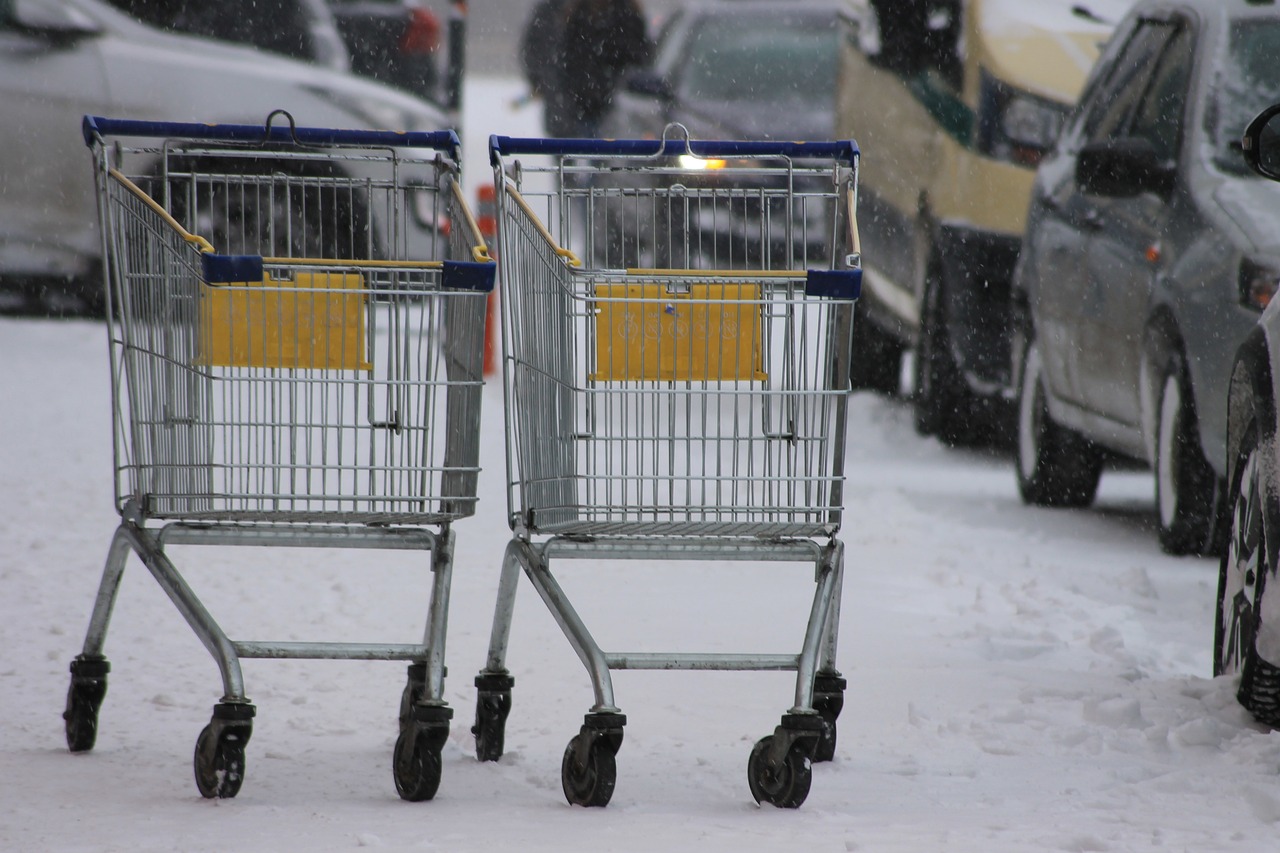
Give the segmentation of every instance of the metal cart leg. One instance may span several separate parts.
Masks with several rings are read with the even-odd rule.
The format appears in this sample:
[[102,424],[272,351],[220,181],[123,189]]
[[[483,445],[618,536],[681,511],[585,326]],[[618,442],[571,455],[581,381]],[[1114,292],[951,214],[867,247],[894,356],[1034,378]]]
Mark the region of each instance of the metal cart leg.
[[835,580],[819,665],[814,681],[813,707],[823,718],[825,725],[812,760],[818,762],[830,761],[834,756],[837,738],[836,722],[843,707],[845,690],[847,683],[835,666],[843,582],[843,543],[834,542],[828,556],[835,574]]
[[514,679],[504,666],[521,567],[518,544],[513,539],[505,551],[499,582],[497,599],[486,666],[476,677],[477,699],[475,719],[472,732],[475,737],[477,759],[481,761],[497,761],[503,754],[505,743],[505,723],[511,708]]
[[89,751],[95,746],[98,714],[106,693],[110,664],[102,653],[109,623],[119,589],[124,567],[130,550],[130,544],[122,525],[113,536],[82,651],[70,664],[71,680],[63,715],[68,748],[73,752]]
[[446,524],[442,529],[432,553],[433,582],[428,623],[425,631],[426,659],[410,666],[410,683],[406,690],[412,692],[414,675],[420,672],[423,678],[421,695],[410,704],[408,721],[403,718],[393,757],[394,782],[401,798],[411,801],[429,800],[435,796],[442,778],[442,747],[448,738],[453,711],[443,700],[445,643],[455,540],[455,533]]
[[[834,540],[817,561],[817,584],[803,646],[798,662],[795,704],[783,717],[773,734],[761,739],[753,749],[748,762],[748,782],[756,802],[767,802],[780,808],[797,808],[807,798],[812,779],[811,763],[817,755],[828,732],[834,749],[834,715],[830,722],[818,708],[817,685],[830,689],[838,683],[829,676],[818,674],[819,658],[831,664],[834,602],[842,581],[842,545]],[[822,703],[831,707],[825,695]]]

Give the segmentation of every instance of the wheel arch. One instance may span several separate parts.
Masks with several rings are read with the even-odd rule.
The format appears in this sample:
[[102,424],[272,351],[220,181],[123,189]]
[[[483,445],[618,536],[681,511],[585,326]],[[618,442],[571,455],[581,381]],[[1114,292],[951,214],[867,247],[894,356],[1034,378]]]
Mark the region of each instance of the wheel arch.
[[1257,421],[1260,442],[1272,439],[1276,434],[1276,419],[1274,387],[1271,369],[1270,348],[1263,328],[1257,325],[1239,347],[1233,366],[1228,392],[1227,409],[1227,483],[1234,483],[1240,447],[1251,416]]

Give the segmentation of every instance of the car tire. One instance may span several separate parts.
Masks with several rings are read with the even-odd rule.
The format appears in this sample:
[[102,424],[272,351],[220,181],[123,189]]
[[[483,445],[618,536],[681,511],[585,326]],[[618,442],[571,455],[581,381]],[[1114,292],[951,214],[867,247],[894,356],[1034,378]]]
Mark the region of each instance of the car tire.
[[914,364],[914,422],[917,433],[924,436],[935,435],[947,444],[956,445],[971,443],[974,439],[973,431],[974,401],[951,351],[939,263],[933,261],[929,265]]
[[853,390],[868,390],[887,395],[896,395],[900,389],[903,344],[880,327],[870,318],[862,299],[855,303],[855,317],[853,331],[850,370],[850,383]]
[[1025,504],[1054,507],[1086,507],[1094,501],[1104,461],[1101,451],[1089,441],[1052,420],[1047,404],[1041,360],[1036,342],[1032,338],[1023,349],[1021,377],[1017,398],[1017,450],[1015,464],[1019,493]]
[[1183,359],[1174,353],[1166,358],[1160,374],[1155,423],[1155,491],[1160,546],[1168,553],[1176,555],[1213,553],[1220,550],[1217,507],[1220,485],[1201,448],[1194,404]]
[[1268,585],[1275,577],[1277,545],[1277,504],[1275,495],[1267,488],[1266,470],[1272,463],[1273,451],[1269,449],[1274,439],[1262,442],[1256,417],[1250,419],[1238,448],[1227,508],[1229,523],[1227,543],[1220,565],[1214,637],[1214,676],[1240,676],[1237,699],[1259,722],[1273,727],[1280,726],[1280,668],[1263,659],[1257,649],[1263,597]]

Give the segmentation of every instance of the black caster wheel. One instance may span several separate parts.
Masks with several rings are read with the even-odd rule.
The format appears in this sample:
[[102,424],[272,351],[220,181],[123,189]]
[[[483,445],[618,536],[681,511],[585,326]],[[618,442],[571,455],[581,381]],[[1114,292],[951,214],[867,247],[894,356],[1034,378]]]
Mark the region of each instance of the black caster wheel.
[[242,728],[222,728],[220,737],[216,730],[216,723],[211,723],[202,730],[196,744],[194,760],[196,785],[201,795],[206,798],[234,798],[239,792],[245,774],[245,736]]
[[393,761],[394,779],[397,792],[402,799],[415,802],[433,799],[438,790],[442,774],[442,743],[434,744],[431,738],[416,732],[413,727],[407,727],[400,735],[395,746]]
[[837,741],[837,719],[843,707],[846,680],[838,675],[827,675],[819,674],[815,680],[813,707],[822,716],[823,726],[812,759],[815,762],[831,761],[834,757]]
[[805,801],[811,787],[812,773],[810,760],[801,741],[795,742],[786,754],[784,759],[775,765],[769,761],[775,735],[769,735],[758,741],[751,753],[748,766],[748,779],[751,792],[757,803],[767,803],[780,808],[797,808]]
[[105,659],[75,659],[70,668],[72,675],[63,716],[67,744],[70,752],[82,752],[92,750],[95,744],[99,709],[104,699],[107,688],[107,674],[111,668]]
[[[616,757],[608,742],[603,738],[589,734],[581,733],[569,741],[562,762],[562,787],[567,800],[572,805],[580,805],[586,807],[604,807],[610,802],[616,783]],[[589,738],[590,743],[584,746],[583,737]],[[585,762],[581,757],[585,752]]]
[[510,711],[512,701],[510,691],[482,691],[478,695],[475,723],[471,730],[475,737],[477,759],[481,761],[498,761],[504,753],[505,722]]

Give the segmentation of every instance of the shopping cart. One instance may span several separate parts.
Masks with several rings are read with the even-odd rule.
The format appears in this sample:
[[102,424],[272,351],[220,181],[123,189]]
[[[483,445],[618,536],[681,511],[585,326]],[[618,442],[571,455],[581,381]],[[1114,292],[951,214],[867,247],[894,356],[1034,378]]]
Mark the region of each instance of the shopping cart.
[[[111,544],[82,653],[75,658],[64,718],[71,751],[92,749],[109,669],[102,646],[129,551],[137,554],[218,663],[224,692],[197,741],[194,760],[197,787],[204,797],[234,797],[242,784],[254,709],[245,694],[241,658],[295,658],[410,661],[393,764],[396,788],[406,800],[429,799],[437,790],[451,710],[442,698],[446,628],[454,539],[451,523],[475,511],[485,301],[496,271],[456,182],[459,142],[452,132],[396,133],[296,127],[273,113],[264,126],[180,124],[85,117],[84,136],[94,155],[103,240],[113,408],[115,495],[121,521]],[[165,551],[172,545],[430,550],[433,579],[423,641],[415,644],[232,641],[203,606]]]
[[[514,681],[506,667],[510,625],[521,568],[541,596],[590,674],[596,701],[563,755],[562,784],[569,803],[603,807],[612,797],[625,718],[614,701],[612,669],[795,670],[795,704],[751,753],[747,775],[755,801],[796,808],[805,800],[811,783],[810,761],[831,758],[846,683],[834,666],[844,547],[836,537],[841,521],[844,447],[853,305],[862,284],[855,217],[858,152],[854,143],[693,142],[675,125],[658,141],[547,140],[492,137],[490,146],[498,199],[510,523],[514,535],[505,553],[486,668],[477,676],[476,747],[481,761],[500,758]],[[555,559],[813,562],[817,586],[799,654],[605,653],[593,638],[549,568]]]

